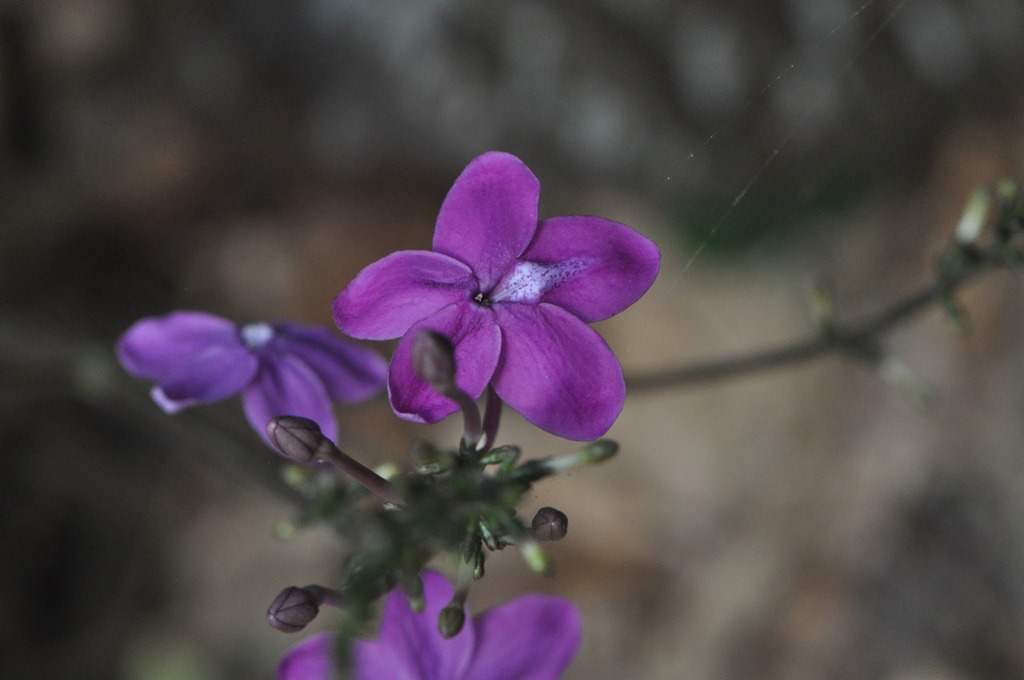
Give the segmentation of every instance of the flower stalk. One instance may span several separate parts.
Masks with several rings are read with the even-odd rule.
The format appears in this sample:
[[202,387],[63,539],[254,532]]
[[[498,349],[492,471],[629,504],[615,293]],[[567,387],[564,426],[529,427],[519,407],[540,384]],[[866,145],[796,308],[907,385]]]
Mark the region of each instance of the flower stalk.
[[450,340],[442,334],[427,329],[416,334],[413,342],[412,355],[413,368],[416,374],[430,385],[437,393],[454,401],[463,415],[464,423],[464,432],[462,438],[462,448],[467,451],[476,450],[484,444],[484,431],[479,409],[474,399],[466,392],[458,387],[455,382],[456,372],[453,346]]
[[487,452],[494,446],[500,422],[502,412],[503,402],[492,386],[488,386],[486,393],[486,399],[483,420],[483,438],[477,448],[481,454]]
[[393,504],[401,504],[404,499],[395,485],[342,451],[332,441],[322,434],[317,423],[309,419],[295,416],[280,416],[271,420],[267,425],[267,434],[269,439],[283,456],[293,461],[305,464],[320,462],[328,462],[351,478],[382,499]]

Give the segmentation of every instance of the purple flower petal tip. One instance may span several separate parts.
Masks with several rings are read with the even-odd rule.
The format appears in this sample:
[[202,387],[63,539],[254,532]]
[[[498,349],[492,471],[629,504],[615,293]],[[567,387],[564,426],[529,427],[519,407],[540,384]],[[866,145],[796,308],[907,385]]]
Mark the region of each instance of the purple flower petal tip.
[[328,438],[336,438],[336,428],[331,403],[364,400],[384,388],[387,366],[378,354],[335,337],[327,329],[289,324],[258,323],[241,326],[222,318],[201,312],[179,311],[160,317],[145,318],[136,323],[118,340],[116,351],[123,366],[131,375],[155,382],[152,399],[169,414],[190,406],[216,401],[241,393],[247,418],[255,431],[270,445],[265,428],[273,417],[284,415],[304,416],[318,422]]
[[368,339],[402,338],[391,361],[388,394],[393,408],[401,417],[420,422],[434,423],[457,410],[451,402],[435,393],[412,369],[411,337],[425,329],[442,333],[453,342],[456,360],[456,385],[475,398],[491,383],[502,400],[540,428],[569,439],[588,440],[604,435],[622,410],[625,394],[621,368],[608,346],[587,324],[616,315],[638,300],[652,285],[660,268],[660,253],[655,243],[623,224],[597,217],[575,216],[537,220],[540,183],[520,159],[507,153],[489,152],[473,160],[457,179],[441,207],[435,229],[432,251],[398,251],[367,267],[339,294],[334,304],[335,321],[344,333]]
[[291,649],[281,660],[277,669],[277,680],[332,680],[334,676],[333,652],[335,640],[335,636],[328,633],[323,633],[311,637]]

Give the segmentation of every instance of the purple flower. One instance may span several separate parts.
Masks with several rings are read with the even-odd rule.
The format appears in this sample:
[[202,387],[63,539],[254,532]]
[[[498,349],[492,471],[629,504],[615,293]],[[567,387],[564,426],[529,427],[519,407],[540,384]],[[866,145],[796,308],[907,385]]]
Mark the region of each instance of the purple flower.
[[588,325],[623,311],[647,291],[658,273],[660,256],[654,243],[624,225],[598,217],[574,216],[538,220],[539,181],[519,159],[506,153],[489,152],[472,161],[453,185],[439,212],[431,251],[399,251],[365,268],[336,298],[333,310],[339,329],[356,338],[383,340],[402,336],[391,361],[388,384],[392,407],[401,418],[433,424],[457,410],[455,403],[432,390],[412,369],[412,341],[420,330],[429,329],[447,336],[455,347],[457,385],[476,399],[490,383],[499,397],[536,426],[569,439],[590,440],[605,434],[622,409],[625,391],[621,367],[604,340]]
[[383,387],[386,374],[385,362],[376,353],[341,340],[324,328],[285,324],[256,323],[240,327],[229,320],[201,312],[181,311],[162,317],[144,318],[133,325],[117,342],[118,359],[130,374],[157,382],[151,396],[169,414],[195,404],[216,401],[241,392],[244,410],[251,425],[269,445],[265,429],[269,420],[280,415],[300,415],[316,421],[329,439],[336,438],[337,429],[331,407],[332,402],[351,402],[366,399]]
[[[559,677],[574,657],[580,642],[580,618],[574,607],[564,599],[538,595],[526,595],[482,614],[467,622],[460,633],[451,639],[443,639],[437,628],[438,614],[452,598],[453,588],[441,574],[428,571],[423,574],[426,603],[424,613],[414,613],[400,589],[392,590],[386,601],[378,639],[355,641],[353,649],[355,680],[551,680]],[[334,634],[320,634],[304,641],[288,652],[278,666],[278,680],[327,680],[331,678]]]

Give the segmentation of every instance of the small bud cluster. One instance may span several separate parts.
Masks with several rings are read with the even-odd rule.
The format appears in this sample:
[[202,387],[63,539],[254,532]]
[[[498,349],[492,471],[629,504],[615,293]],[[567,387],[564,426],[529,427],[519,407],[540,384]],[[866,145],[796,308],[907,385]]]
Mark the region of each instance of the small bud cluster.
[[[543,574],[551,572],[551,561],[539,544],[564,539],[568,530],[568,517],[553,507],[541,507],[528,525],[518,517],[515,507],[536,481],[574,468],[607,460],[617,452],[617,444],[606,439],[591,443],[570,454],[521,462],[521,450],[515,446],[490,446],[496,433],[500,400],[490,398],[483,416],[474,401],[454,384],[456,365],[449,340],[433,332],[422,332],[415,340],[413,356],[415,370],[439,392],[459,403],[466,426],[458,449],[444,449],[426,441],[412,447],[413,468],[388,480],[353,459],[322,434],[315,421],[287,415],[273,419],[266,428],[269,439],[285,458],[304,465],[326,463],[345,473],[346,478],[358,483],[362,491],[319,486],[310,492],[313,505],[308,514],[310,520],[329,519],[353,548],[341,594],[319,586],[289,587],[281,592],[267,611],[268,623],[284,633],[302,630],[319,612],[321,605],[344,602],[343,612],[349,616],[348,626],[356,630],[369,610],[369,603],[396,583],[401,584],[412,606],[422,608],[422,583],[418,575],[432,557],[446,552],[458,556],[458,581],[453,601],[439,613],[438,629],[445,638],[455,636],[465,623],[465,602],[472,582],[484,576],[487,553],[515,545],[532,571]],[[366,504],[367,491],[386,502]],[[487,432],[482,423],[492,423]]]

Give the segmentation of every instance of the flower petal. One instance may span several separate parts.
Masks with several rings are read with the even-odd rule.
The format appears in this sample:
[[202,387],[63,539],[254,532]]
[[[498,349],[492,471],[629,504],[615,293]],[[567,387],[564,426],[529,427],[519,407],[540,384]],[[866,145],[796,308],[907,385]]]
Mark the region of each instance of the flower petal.
[[572,216],[551,218],[541,221],[534,240],[522,255],[521,260],[552,266],[564,275],[547,288],[539,300],[558,305],[588,323],[604,319],[622,311],[641,297],[652,285],[659,271],[661,253],[653,242],[625,225],[598,217]]
[[540,183],[530,170],[516,157],[506,153],[488,152],[474,159],[456,180],[441,207],[437,221],[433,241],[433,250],[452,256],[472,267],[483,292],[489,292],[510,268],[532,239],[537,226],[537,219]]
[[592,440],[604,434],[615,421],[624,404],[625,390],[621,367],[611,350],[597,332],[568,312],[554,305],[499,304],[493,306],[503,335],[503,350],[493,383],[497,394],[531,423],[553,434],[575,440]]
[[263,356],[255,381],[242,394],[244,411],[253,429],[273,448],[266,434],[266,425],[273,418],[284,415],[291,415],[309,418],[316,422],[325,436],[332,440],[336,439],[337,427],[331,407],[331,401],[324,385],[310,367],[296,357],[281,354]]
[[277,670],[277,680],[331,680],[333,676],[333,649],[336,639],[336,635],[329,633],[321,633],[305,640],[288,651],[279,663]]
[[158,385],[152,392],[154,400],[169,414],[193,404],[223,399],[240,391],[252,381],[259,361],[241,344],[235,324],[216,316],[198,312],[176,312],[163,317],[146,318],[133,325],[117,342],[117,353],[124,368],[135,376],[156,381]]
[[482,614],[476,620],[477,645],[471,668],[467,675],[475,680],[557,680],[568,666],[578,650],[581,639],[581,620],[578,612],[570,603],[560,598],[538,595],[526,595]]
[[438,614],[451,600],[454,590],[442,574],[427,570],[423,572],[425,607],[421,614],[411,611],[406,597],[399,587],[391,591],[385,603],[380,631],[377,639],[372,641],[357,640],[353,645],[355,677],[361,680],[459,680],[464,677],[471,661],[475,642],[474,626],[468,617],[462,630],[451,639],[443,639],[437,628]]
[[223,318],[200,312],[180,311],[161,317],[148,317],[137,322],[117,341],[117,352],[120,361],[126,370],[137,377],[159,381],[175,373],[180,367],[181,362],[188,361],[210,349],[233,345],[240,346],[237,325]]
[[457,411],[457,407],[454,401],[437,393],[423,380],[416,375],[412,366],[412,345],[417,333],[423,330],[433,330],[446,336],[453,343],[456,363],[456,385],[475,398],[479,397],[493,376],[501,349],[501,334],[492,311],[472,302],[465,302],[449,306],[412,327],[399,342],[391,361],[388,383],[390,400],[396,415],[415,422],[434,423]]
[[323,383],[332,401],[346,403],[364,400],[383,389],[387,375],[387,363],[378,353],[340,339],[323,327],[309,327],[290,324],[277,324],[275,328],[275,350],[296,356],[310,367]]
[[470,299],[475,293],[477,284],[470,267],[444,254],[426,251],[398,251],[364,268],[336,298],[333,304],[334,318],[339,328],[348,335],[362,339],[381,340],[399,337],[411,326],[447,305],[460,300]]
[[172,413],[192,404],[219,400],[234,395],[250,384],[257,370],[258,359],[245,348],[237,346],[212,346],[201,353],[181,362],[176,371],[160,380],[159,386],[154,392],[154,398],[167,412]]

